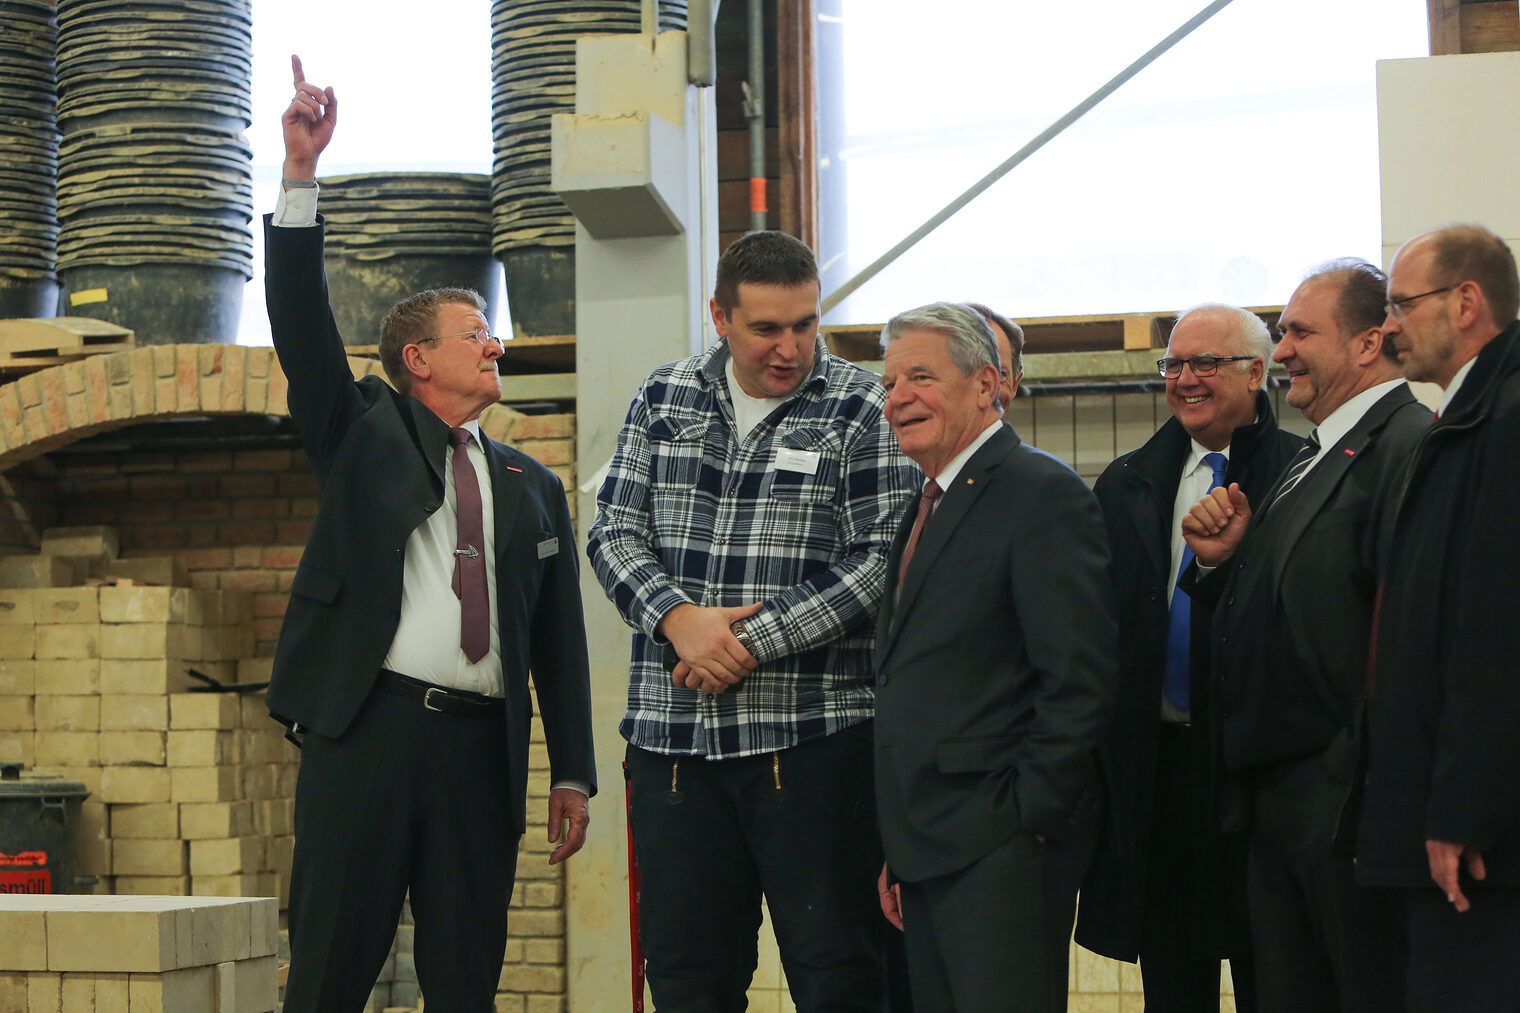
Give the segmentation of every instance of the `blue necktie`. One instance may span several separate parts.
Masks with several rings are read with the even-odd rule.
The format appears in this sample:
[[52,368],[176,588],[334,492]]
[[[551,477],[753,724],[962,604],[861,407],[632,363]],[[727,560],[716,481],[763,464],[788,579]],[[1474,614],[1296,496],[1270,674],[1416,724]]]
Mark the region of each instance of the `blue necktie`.
[[[1163,685],[1163,696],[1183,712],[1190,711],[1190,677],[1191,605],[1190,596],[1179,588],[1174,591],[1171,602]],[[1228,460],[1221,452],[1205,454],[1202,460],[1210,466],[1212,473],[1210,491],[1223,485]],[[1194,558],[1194,551],[1185,544],[1179,569],[1174,581],[1180,578]]]

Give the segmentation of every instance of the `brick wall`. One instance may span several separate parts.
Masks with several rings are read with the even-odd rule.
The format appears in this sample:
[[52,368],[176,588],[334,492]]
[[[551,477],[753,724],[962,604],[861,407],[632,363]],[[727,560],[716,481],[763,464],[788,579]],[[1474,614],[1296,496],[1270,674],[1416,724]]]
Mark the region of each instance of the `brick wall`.
[[[36,553],[38,535],[52,526],[109,525],[117,530],[122,559],[170,557],[184,567],[192,587],[244,593],[252,599],[252,654],[272,656],[292,579],[317,509],[317,491],[306,456],[299,448],[91,451],[88,444],[52,453],[96,433],[160,418],[285,413],[285,381],[270,349],[181,345],[136,349],[43,371],[0,386],[0,555]],[[509,941],[496,1008],[507,1013],[564,1013],[566,1001],[563,868],[547,866],[546,813],[550,771],[540,723],[534,718],[530,770],[528,826],[521,850]],[[498,405],[481,417],[484,431],[543,462],[574,490],[574,415],[526,416]],[[371,360],[349,359],[356,375],[379,372]]]

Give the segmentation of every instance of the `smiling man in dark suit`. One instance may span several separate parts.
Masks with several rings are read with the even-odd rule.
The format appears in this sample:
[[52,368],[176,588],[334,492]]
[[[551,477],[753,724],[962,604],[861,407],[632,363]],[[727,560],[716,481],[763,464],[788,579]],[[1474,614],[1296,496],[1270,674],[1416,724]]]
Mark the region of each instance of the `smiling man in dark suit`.
[[1094,751],[1109,716],[1116,685],[1116,645],[1106,542],[1097,503],[1081,479],[1062,461],[1024,444],[1001,419],[999,353],[985,319],[965,304],[937,303],[895,316],[885,329],[886,414],[902,448],[928,476],[916,508],[910,508],[893,548],[875,647],[877,682],[875,765],[879,816],[888,876],[899,879],[898,891],[883,889],[883,912],[905,931],[915,1008],[940,1013],[1065,1010],[1068,944],[1078,884],[1094,847],[1102,811]]
[[1214,602],[1213,649],[1224,763],[1247,781],[1251,804],[1248,893],[1260,1009],[1265,1013],[1388,1013],[1402,1008],[1402,982],[1388,968],[1402,966],[1407,948],[1390,894],[1356,885],[1349,841],[1335,847],[1338,827],[1354,827],[1368,640],[1375,596],[1375,498],[1429,424],[1432,413],[1415,400],[1383,331],[1386,278],[1373,264],[1347,259],[1317,267],[1297,289],[1281,315],[1274,359],[1287,368],[1291,384],[1286,400],[1316,426],[1310,440],[1273,490],[1253,506],[1238,485],[1214,490],[1185,517],[1182,530],[1205,575],[1193,589],[1194,599]]
[[290,1013],[358,1013],[387,955],[404,898],[410,889],[418,977],[430,1010],[488,1011],[500,976],[519,839],[524,832],[532,670],[550,756],[549,838],[560,841],[549,862],[562,862],[583,845],[594,779],[587,658],[573,536],[563,487],[543,465],[480,434],[478,416],[501,396],[496,362],[502,351],[473,292],[453,288],[420,293],[397,305],[383,323],[379,351],[394,390],[373,376],[354,381],[330,311],[323,268],[323,228],[315,213],[317,159],[333,135],[337,106],[333,92],[307,83],[294,59],[296,96],[282,117],[286,154],[280,200],[266,222],[268,308],[275,347],[289,384],[288,402],[321,486],[320,512],[292,585],[268,694],[269,709],[303,744],[290,905],[292,961],[284,1009]]

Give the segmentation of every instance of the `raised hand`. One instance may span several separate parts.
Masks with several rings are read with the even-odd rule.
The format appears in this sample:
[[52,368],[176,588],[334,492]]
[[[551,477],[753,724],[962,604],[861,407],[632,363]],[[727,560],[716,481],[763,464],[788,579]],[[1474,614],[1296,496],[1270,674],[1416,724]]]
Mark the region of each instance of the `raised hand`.
[[1228,488],[1218,488],[1211,491],[1184,516],[1181,527],[1185,541],[1192,549],[1199,563],[1211,567],[1219,566],[1233,556],[1246,530],[1251,514],[1248,497],[1240,490],[1238,483],[1231,483]]
[[300,58],[293,54],[291,58],[295,91],[293,100],[282,116],[285,159],[282,174],[286,179],[305,180],[314,179],[319,157],[330,141],[337,121],[337,100],[332,88],[319,89],[305,80]]

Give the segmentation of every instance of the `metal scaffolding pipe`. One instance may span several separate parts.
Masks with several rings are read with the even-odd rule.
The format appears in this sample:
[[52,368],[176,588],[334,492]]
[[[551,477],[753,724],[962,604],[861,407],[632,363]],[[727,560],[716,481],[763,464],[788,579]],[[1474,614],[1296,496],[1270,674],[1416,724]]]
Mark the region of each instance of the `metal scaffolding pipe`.
[[828,312],[1009,172],[1045,145],[1156,59],[1229,4],[1233,0],[1215,0],[1206,7],[1057,120],[1026,145],[925,222],[912,233],[835,291],[822,300],[822,313]]
[[750,173],[749,178],[750,231],[763,231],[767,224],[766,191],[765,126],[765,33],[763,0],[748,0],[748,79],[744,86],[744,110],[748,120]]

